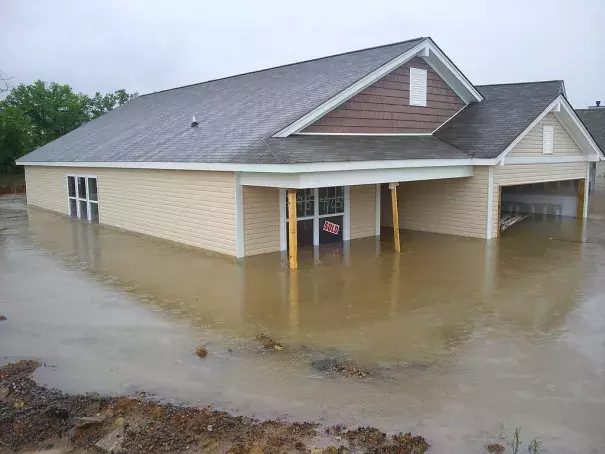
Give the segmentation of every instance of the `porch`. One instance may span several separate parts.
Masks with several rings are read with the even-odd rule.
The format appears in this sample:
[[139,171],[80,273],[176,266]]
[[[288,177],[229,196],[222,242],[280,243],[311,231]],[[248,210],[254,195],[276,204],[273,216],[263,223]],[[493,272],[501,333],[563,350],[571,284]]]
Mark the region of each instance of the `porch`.
[[[243,229],[241,241],[245,256],[281,251],[289,254],[290,267],[298,267],[298,252],[300,248],[311,249],[315,247],[332,244],[347,245],[349,240],[381,236],[381,229],[390,228],[394,233],[394,249],[400,250],[398,235],[400,227],[439,233],[453,233],[467,236],[484,237],[487,207],[487,180],[481,178],[486,169],[463,165],[453,166],[442,166],[356,171],[339,171],[310,172],[303,174],[257,174],[243,173],[238,177],[241,185],[241,212]],[[464,205],[471,205],[482,197],[476,193],[485,193],[478,207],[470,208],[479,212],[477,229],[465,229],[464,224],[472,227],[476,222],[459,213],[452,218],[452,211],[457,210],[455,200]],[[448,228],[448,222],[457,217],[459,226]],[[409,224],[426,218],[424,226]],[[400,225],[398,218],[404,218]]]

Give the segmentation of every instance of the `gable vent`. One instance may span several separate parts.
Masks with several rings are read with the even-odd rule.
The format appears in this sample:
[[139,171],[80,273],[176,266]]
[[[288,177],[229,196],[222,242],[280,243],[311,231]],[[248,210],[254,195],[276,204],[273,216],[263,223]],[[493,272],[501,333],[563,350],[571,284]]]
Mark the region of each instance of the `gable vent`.
[[552,154],[554,147],[554,127],[551,125],[543,125],[543,154]]
[[427,96],[427,71],[424,69],[414,68],[410,68],[410,105],[417,106],[426,106]]

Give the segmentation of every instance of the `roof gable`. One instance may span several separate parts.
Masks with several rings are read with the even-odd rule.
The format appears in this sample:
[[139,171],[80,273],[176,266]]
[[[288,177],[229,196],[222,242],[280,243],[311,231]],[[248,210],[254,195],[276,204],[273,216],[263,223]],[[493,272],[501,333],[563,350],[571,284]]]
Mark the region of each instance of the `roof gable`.
[[[431,133],[456,113],[465,105],[463,101],[427,62],[419,57],[414,57],[324,116],[302,131],[304,133],[359,133],[372,134]],[[427,71],[427,106],[410,106],[410,68],[419,68]]]
[[562,93],[563,87],[562,81],[543,82],[493,85],[477,86],[486,99],[480,103],[473,103],[468,105],[453,118],[436,131],[435,135],[468,153],[475,158],[496,158],[519,137],[538,116]]

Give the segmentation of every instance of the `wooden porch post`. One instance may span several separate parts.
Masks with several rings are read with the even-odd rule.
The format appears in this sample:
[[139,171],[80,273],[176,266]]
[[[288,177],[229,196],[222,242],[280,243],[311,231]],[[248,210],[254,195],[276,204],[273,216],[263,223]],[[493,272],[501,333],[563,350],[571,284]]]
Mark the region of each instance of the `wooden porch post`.
[[577,210],[577,218],[583,220],[584,216],[584,212],[585,198],[587,197],[586,182],[585,178],[578,181],[578,187]]
[[389,183],[389,187],[391,191],[392,212],[394,233],[394,245],[396,253],[401,251],[400,244],[399,219],[398,212],[397,189],[398,183]]
[[298,269],[298,257],[297,234],[297,217],[296,194],[296,189],[289,188],[288,191],[288,220],[289,218],[288,226],[289,244],[288,248],[289,264],[291,269]]

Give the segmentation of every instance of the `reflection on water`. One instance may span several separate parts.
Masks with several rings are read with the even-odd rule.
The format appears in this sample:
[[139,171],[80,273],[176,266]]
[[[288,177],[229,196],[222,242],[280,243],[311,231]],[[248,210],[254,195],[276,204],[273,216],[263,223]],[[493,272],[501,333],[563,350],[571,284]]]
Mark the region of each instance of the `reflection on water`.
[[[602,447],[605,416],[605,222],[597,212],[584,224],[573,219],[538,218],[515,225],[500,240],[490,241],[414,232],[402,234],[402,255],[395,254],[386,231],[380,244],[374,239],[354,240],[344,248],[332,245],[300,251],[300,269],[291,273],[279,253],[253,257],[242,262],[33,209],[26,209],[19,198],[0,198],[0,312],[8,314],[10,323],[0,329],[0,355],[41,357],[60,366],[56,370],[40,372],[41,380],[66,389],[111,392],[151,389],[168,398],[217,403],[224,407],[265,416],[279,414],[301,419],[377,425],[387,430],[417,430],[434,442],[434,452],[481,452],[486,435],[499,433],[500,423],[522,426],[528,437],[542,437],[551,452],[584,452]],[[347,358],[375,371],[373,379],[328,378],[310,367],[310,361],[329,355]],[[265,332],[286,346],[282,353],[260,353],[253,337]],[[190,353],[197,343],[211,341],[209,360],[201,362]]]

